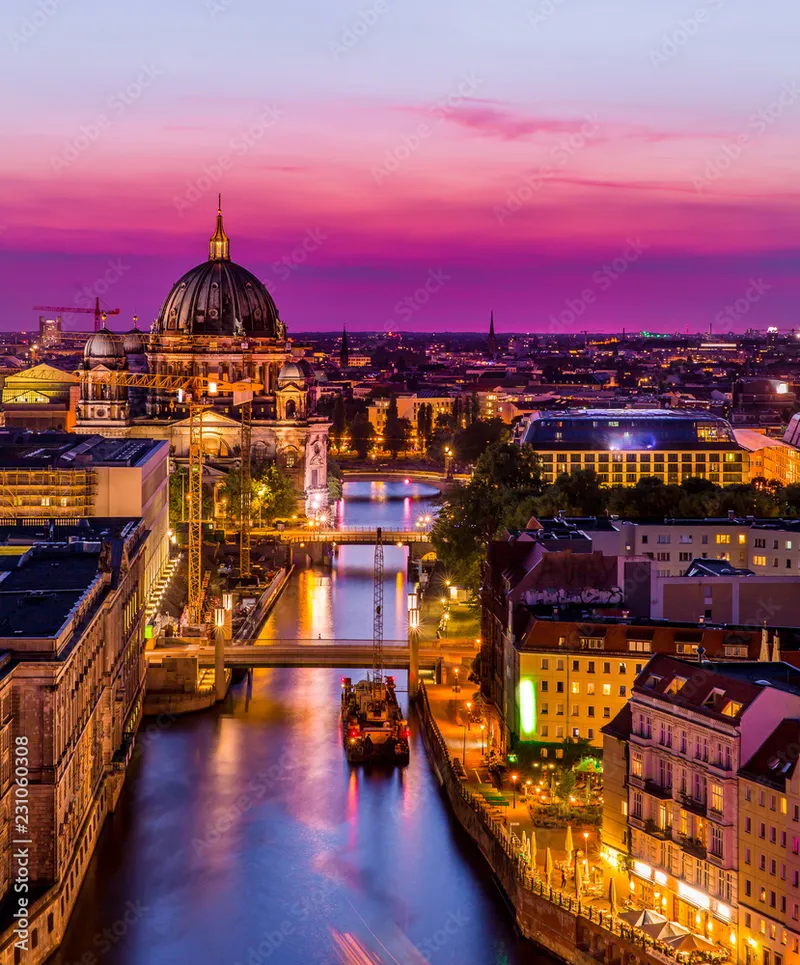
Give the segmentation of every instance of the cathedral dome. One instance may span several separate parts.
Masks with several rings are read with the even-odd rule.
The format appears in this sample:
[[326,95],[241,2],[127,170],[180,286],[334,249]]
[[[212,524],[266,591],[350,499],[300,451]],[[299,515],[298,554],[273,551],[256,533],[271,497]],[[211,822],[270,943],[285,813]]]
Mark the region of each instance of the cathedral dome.
[[293,361],[287,361],[280,370],[278,378],[279,382],[304,381],[306,377],[299,364]]
[[221,209],[218,209],[216,230],[209,243],[209,259],[189,271],[178,280],[163,303],[156,325],[157,335],[217,335],[221,336],[250,335],[263,338],[284,338],[284,328],[278,317],[277,307],[263,283],[253,274],[230,260],[230,242],[224,230]]
[[123,336],[123,349],[126,355],[142,355],[145,351],[145,340],[143,334],[136,323],[133,328]]
[[119,338],[105,327],[91,335],[85,344],[84,353],[84,360],[96,360],[125,359],[125,354],[122,344]]

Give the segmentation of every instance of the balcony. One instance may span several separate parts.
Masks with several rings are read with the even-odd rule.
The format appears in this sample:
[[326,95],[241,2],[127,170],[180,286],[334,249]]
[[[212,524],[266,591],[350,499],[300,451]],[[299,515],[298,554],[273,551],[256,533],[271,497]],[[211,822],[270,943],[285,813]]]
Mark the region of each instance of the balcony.
[[672,841],[672,829],[670,825],[661,828],[651,819],[644,820],[644,826],[643,830],[648,834],[661,840],[668,841]]
[[679,842],[683,850],[687,853],[704,861],[707,856],[707,851],[703,842],[699,839],[681,835],[679,838]]
[[698,816],[705,817],[707,812],[707,807],[706,802],[698,800],[686,794],[681,794],[681,806],[688,811]]
[[672,800],[672,787],[663,787],[657,782],[651,779],[646,779],[644,782],[644,791],[652,796],[662,800]]

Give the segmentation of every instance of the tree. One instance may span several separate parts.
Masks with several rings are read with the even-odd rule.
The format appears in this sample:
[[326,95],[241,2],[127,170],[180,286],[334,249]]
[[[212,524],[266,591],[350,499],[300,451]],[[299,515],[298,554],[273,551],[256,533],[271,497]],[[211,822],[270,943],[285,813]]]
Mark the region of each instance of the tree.
[[387,419],[384,435],[385,446],[390,452],[392,456],[396,459],[399,452],[407,449],[411,432],[411,426],[408,419],[402,419],[396,418],[392,420]]
[[453,446],[456,456],[463,463],[474,463],[490,444],[497,442],[507,434],[507,427],[498,417],[489,421],[476,420],[471,422],[464,428],[456,432],[453,441]]
[[[260,521],[270,523],[278,517],[289,516],[297,512],[298,495],[290,477],[280,471],[274,462],[266,462],[252,468],[251,481],[251,516],[258,516]],[[223,489],[226,499],[226,516],[232,521],[238,521],[240,517],[241,497],[241,470],[235,469],[228,472],[223,484]]]
[[346,412],[344,399],[342,395],[338,395],[335,400],[332,415],[332,435],[337,445],[341,445],[344,436],[346,432]]
[[[174,527],[179,523],[188,521],[189,513],[188,499],[189,493],[189,471],[184,465],[176,468],[169,475],[169,515],[170,525]],[[213,517],[213,488],[208,484],[204,484],[202,488],[202,515],[204,521],[210,521]]]
[[350,430],[351,443],[358,455],[362,459],[366,457],[372,445],[375,434],[374,428],[370,422],[365,412],[358,412],[354,418]]
[[570,802],[570,797],[574,795],[576,784],[576,778],[572,768],[566,768],[563,772],[556,786],[555,792],[557,798],[566,809]]
[[343,494],[343,477],[341,469],[338,463],[329,456],[327,462],[327,480],[329,499],[331,502],[335,502],[342,498]]

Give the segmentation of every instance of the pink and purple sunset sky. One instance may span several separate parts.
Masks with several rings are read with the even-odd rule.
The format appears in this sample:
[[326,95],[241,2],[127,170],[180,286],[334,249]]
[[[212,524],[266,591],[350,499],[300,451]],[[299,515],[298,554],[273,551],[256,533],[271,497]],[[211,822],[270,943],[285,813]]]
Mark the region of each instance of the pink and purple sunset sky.
[[[9,0],[0,13],[3,143],[0,153],[0,328],[34,328],[33,304],[86,304],[89,292],[123,311],[112,327],[127,330],[134,312],[147,327],[174,280],[206,256],[220,190],[234,258],[267,283],[291,332],[396,328],[419,332],[485,330],[492,308],[499,332],[561,330],[697,330],[800,325],[800,6],[796,0],[663,0],[361,0],[294,0],[282,5],[253,0],[144,0],[123,4],[86,0]],[[764,293],[744,312],[728,313],[754,278]],[[427,300],[416,296],[433,272],[439,280]],[[86,329],[87,321],[72,315],[67,325]]]

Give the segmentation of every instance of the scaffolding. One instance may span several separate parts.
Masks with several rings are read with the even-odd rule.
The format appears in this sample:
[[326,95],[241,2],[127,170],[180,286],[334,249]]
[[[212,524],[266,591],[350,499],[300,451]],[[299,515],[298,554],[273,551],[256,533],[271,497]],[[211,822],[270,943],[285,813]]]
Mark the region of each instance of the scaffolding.
[[96,489],[96,475],[93,470],[83,469],[0,469],[0,519],[37,519],[82,518],[93,515],[93,508]]

